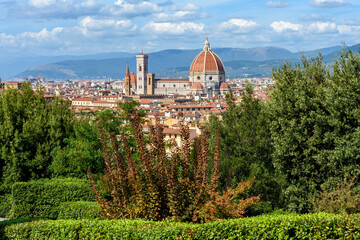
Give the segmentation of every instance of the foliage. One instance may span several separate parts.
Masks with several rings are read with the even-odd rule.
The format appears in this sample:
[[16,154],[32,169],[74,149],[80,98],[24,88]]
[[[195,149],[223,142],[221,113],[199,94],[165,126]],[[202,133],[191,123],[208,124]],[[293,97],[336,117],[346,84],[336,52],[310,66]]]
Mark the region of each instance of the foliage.
[[0,216],[1,218],[5,218],[9,217],[11,207],[12,195],[10,194],[5,194],[1,196],[0,197]]
[[306,212],[313,208],[310,201],[320,189],[321,184],[325,184],[333,178],[339,178],[345,174],[355,171],[359,172],[360,144],[359,140],[360,126],[360,95],[360,56],[350,51],[344,51],[334,64],[331,71],[323,62],[321,55],[309,59],[303,56],[300,63],[294,65],[290,62],[286,62],[282,67],[273,70],[272,74],[275,84],[271,96],[269,111],[271,118],[270,130],[274,148],[273,159],[275,168],[284,175],[288,184],[284,191],[285,202],[287,209],[299,212]]
[[75,202],[67,202],[61,203],[58,209],[59,213],[57,220],[58,219],[76,219],[74,220],[81,219],[94,219],[101,218],[100,213],[99,205],[95,202],[79,201]]
[[53,161],[50,167],[52,173],[52,177],[66,176],[67,177],[78,177],[85,178],[87,175],[87,169],[90,168],[95,173],[103,172],[104,167],[103,164],[103,157],[101,151],[101,146],[98,129],[96,125],[92,124],[90,118],[84,118],[76,122],[74,126],[74,135],[64,140],[68,144],[64,147],[58,147],[53,150]]
[[[141,113],[134,108],[133,103],[129,102],[123,108],[127,118],[131,124],[136,144],[133,148],[129,146],[127,136],[121,135],[121,142],[124,152],[119,147],[115,134],[110,134],[110,144],[107,140],[106,131],[100,126],[100,130],[106,168],[106,172],[102,180],[103,187],[109,190],[110,197],[106,198],[99,193],[90,173],[92,184],[102,213],[109,219],[118,218],[143,218],[153,220],[160,220],[170,218],[180,221],[207,221],[225,216],[226,218],[239,217],[245,208],[257,202],[259,197],[250,198],[239,203],[235,197],[246,190],[251,184],[250,182],[244,183],[247,187],[240,185],[232,192],[227,192],[234,197],[226,200],[229,208],[222,208],[223,200],[216,192],[218,187],[218,178],[219,144],[217,144],[212,171],[208,172],[207,168],[209,164],[207,135],[206,131],[195,143],[193,158],[191,154],[192,149],[187,126],[182,126],[182,148],[172,145],[171,157],[166,155],[163,137],[163,127],[159,124],[150,127],[148,141],[143,132]],[[217,204],[217,208],[209,214],[209,207],[205,204]],[[236,207],[241,208],[235,212],[227,211]]]
[[32,91],[30,82],[24,82],[21,93],[18,89],[6,89],[0,95],[0,182],[0,193],[10,192],[12,183],[19,181],[25,181],[47,177],[51,174],[48,168],[52,161],[51,152],[55,147],[62,147],[66,145],[64,139],[72,135],[75,118],[74,114],[68,109],[70,104],[57,97],[49,103],[44,97],[44,94],[40,88],[36,92]]
[[218,117],[211,115],[207,128],[210,132],[210,146],[213,150],[216,131],[220,130],[221,143],[220,152],[220,183],[222,189],[235,186],[242,181],[249,180],[255,177],[254,185],[249,191],[247,196],[261,195],[262,201],[260,205],[256,205],[250,208],[251,214],[256,214],[272,210],[274,208],[279,206],[281,193],[281,184],[280,179],[276,176],[272,162],[271,154],[273,150],[271,143],[271,138],[269,128],[269,122],[266,110],[266,105],[258,99],[253,96],[253,89],[248,83],[242,96],[240,102],[236,103],[234,97],[231,92],[226,96],[226,100],[228,107],[221,117],[221,121]]
[[53,179],[51,180],[43,179],[35,181],[23,182],[18,182],[13,185],[12,192],[12,200],[11,218],[40,218],[44,218],[57,219],[59,211],[58,207],[62,203],[72,201],[94,201],[94,199],[89,181],[84,179],[70,178],[65,179]]
[[360,215],[341,215],[323,214],[291,215],[263,216],[257,217],[238,219],[218,221],[202,224],[181,223],[165,221],[157,222],[138,220],[54,220],[28,222],[17,224],[8,224],[4,226],[3,239],[117,239],[223,239],[357,239],[360,233]]
[[54,159],[50,167],[52,173],[52,177],[66,176],[67,177],[76,177],[87,178],[87,171],[89,167],[94,174],[99,174],[104,172],[104,159],[101,150],[101,146],[99,130],[96,124],[97,121],[100,121],[106,130],[118,134],[125,128],[122,126],[123,120],[118,113],[109,109],[93,112],[91,115],[78,120],[74,126],[74,135],[64,140],[68,144],[64,147],[60,147],[55,148],[52,155]]
[[354,186],[358,176],[354,176],[350,177],[345,175],[342,182],[336,182],[327,186],[322,186],[321,189],[323,190],[318,193],[313,201],[313,211],[318,212],[324,212],[341,214],[360,213],[360,188],[356,189]]

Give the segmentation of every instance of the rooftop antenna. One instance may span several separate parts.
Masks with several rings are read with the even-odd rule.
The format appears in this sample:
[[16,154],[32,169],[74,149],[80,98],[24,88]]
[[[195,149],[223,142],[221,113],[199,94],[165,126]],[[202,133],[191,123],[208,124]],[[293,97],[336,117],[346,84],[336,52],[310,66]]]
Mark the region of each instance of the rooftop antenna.
[[143,46],[142,44],[141,50],[141,54],[143,54]]

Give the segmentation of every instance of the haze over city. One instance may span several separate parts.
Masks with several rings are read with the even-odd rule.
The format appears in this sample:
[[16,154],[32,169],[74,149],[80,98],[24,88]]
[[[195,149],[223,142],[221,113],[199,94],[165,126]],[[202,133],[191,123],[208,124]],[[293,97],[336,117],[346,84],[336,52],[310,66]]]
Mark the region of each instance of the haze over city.
[[20,0],[14,1],[0,0],[0,49],[2,57],[17,56],[46,55],[45,56],[71,54],[76,55],[106,52],[140,52],[142,47],[146,53],[167,49],[198,49],[208,35],[213,47],[232,47],[243,48],[269,46],[283,47],[291,51],[308,50],[338,45],[344,42],[348,45],[353,45],[359,42],[360,29],[359,18],[360,3],[356,0],[299,0],[293,1],[241,0],[201,0],[197,1],[161,0],[152,1],[134,0]]

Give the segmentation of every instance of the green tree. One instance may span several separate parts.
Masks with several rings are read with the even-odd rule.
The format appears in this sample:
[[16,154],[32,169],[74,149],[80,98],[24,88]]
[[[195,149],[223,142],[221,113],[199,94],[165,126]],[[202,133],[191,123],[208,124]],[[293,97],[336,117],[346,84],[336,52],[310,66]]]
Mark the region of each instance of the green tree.
[[285,174],[288,185],[284,192],[286,200],[286,207],[290,210],[301,212],[307,212],[312,208],[310,200],[317,192],[321,191],[321,186],[325,186],[333,182],[339,182],[345,174],[353,174],[360,171],[359,162],[360,154],[360,121],[359,97],[360,87],[360,56],[350,51],[343,51],[331,70],[323,63],[321,55],[309,59],[303,56],[300,63],[294,65],[288,62],[272,72],[275,85],[271,95],[270,110],[272,121],[270,126],[274,148],[273,160],[276,169]]
[[220,180],[223,189],[234,186],[238,183],[255,177],[254,184],[248,195],[262,195],[262,204],[258,205],[251,209],[251,214],[256,214],[260,212],[267,211],[279,206],[281,189],[279,178],[275,174],[271,156],[273,150],[272,148],[269,127],[269,122],[266,110],[266,104],[253,96],[253,89],[248,83],[246,89],[242,96],[239,104],[236,104],[234,96],[231,93],[227,95],[227,101],[228,107],[226,111],[222,116],[222,121],[215,116],[211,116],[207,127],[210,131],[210,137],[213,146],[216,130],[220,130],[221,138]]
[[50,176],[50,172],[48,168],[52,161],[51,152],[54,148],[66,145],[64,139],[73,134],[73,125],[75,121],[74,114],[69,109],[69,102],[64,101],[60,98],[56,98],[51,102],[45,100],[43,92],[38,88],[36,92],[32,91],[30,82],[23,82],[22,92],[16,89],[10,89],[4,90],[0,96],[0,167],[1,191],[9,191],[12,184],[17,181],[26,181]]
[[323,64],[321,55],[317,57],[309,59],[302,55],[300,63],[293,64],[289,62],[284,63],[281,67],[272,71],[273,78],[275,83],[271,96],[270,107],[270,113],[272,121],[270,126],[274,148],[273,157],[273,161],[276,168],[285,175],[288,185],[284,192],[287,200],[286,205],[289,210],[304,212],[308,211],[311,207],[308,202],[309,194],[314,193],[320,183],[321,175],[321,165],[319,159],[324,142],[323,137],[327,128],[326,119],[326,112],[324,104],[325,89],[328,83],[329,75],[328,68]]
[[87,178],[87,172],[89,168],[94,174],[102,174],[104,170],[104,158],[101,149],[101,145],[99,129],[97,123],[97,122],[101,122],[102,127],[108,132],[118,135],[123,131],[126,131],[126,124],[124,124],[123,117],[118,111],[114,111],[110,109],[104,109],[106,110],[95,111],[88,116],[78,120],[74,126],[74,134],[64,140],[67,145],[63,147],[59,146],[53,150],[53,156],[54,159],[50,167],[53,177],[66,176],[74,176],[83,178]]

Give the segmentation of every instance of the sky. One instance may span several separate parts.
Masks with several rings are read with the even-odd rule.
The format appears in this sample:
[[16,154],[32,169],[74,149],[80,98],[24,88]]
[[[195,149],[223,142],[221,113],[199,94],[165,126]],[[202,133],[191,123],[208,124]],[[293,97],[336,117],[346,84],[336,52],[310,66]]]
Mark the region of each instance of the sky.
[[144,52],[153,52],[166,49],[201,49],[207,35],[212,48],[225,47],[247,48],[269,46],[282,47],[294,52],[300,50],[310,50],[344,44],[349,46],[360,43],[360,0],[272,0],[199,0],[195,1],[167,0],[156,0],[152,1],[142,0],[0,0],[0,54],[4,56],[9,55],[42,55],[46,56],[59,55],[75,55],[94,54],[104,52],[126,52],[139,53],[142,48]]

